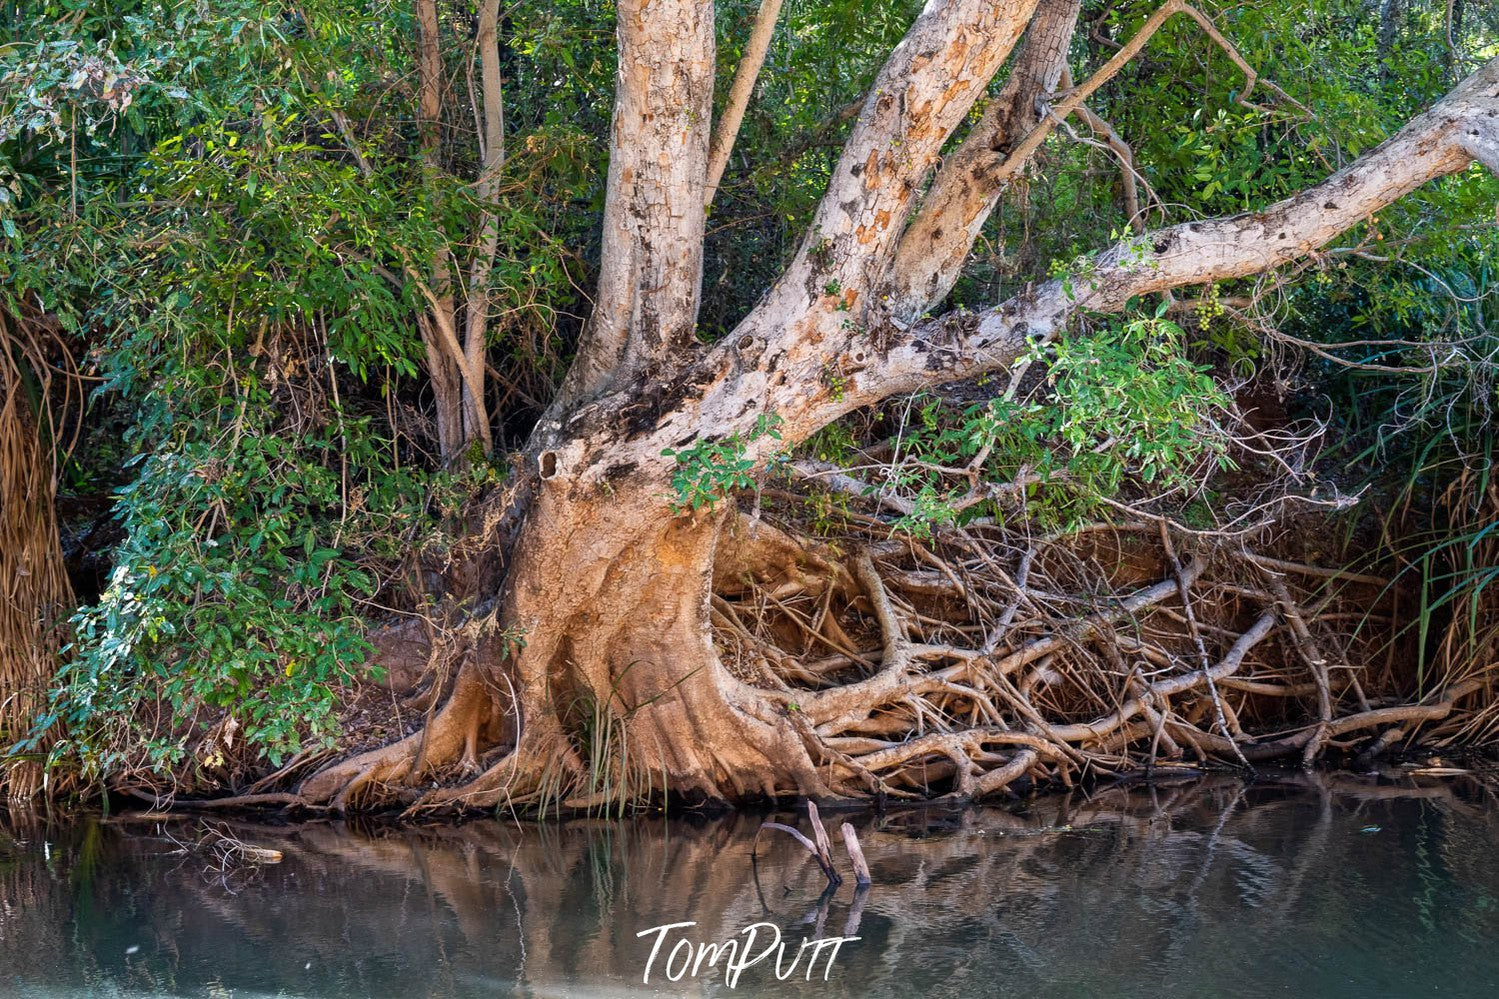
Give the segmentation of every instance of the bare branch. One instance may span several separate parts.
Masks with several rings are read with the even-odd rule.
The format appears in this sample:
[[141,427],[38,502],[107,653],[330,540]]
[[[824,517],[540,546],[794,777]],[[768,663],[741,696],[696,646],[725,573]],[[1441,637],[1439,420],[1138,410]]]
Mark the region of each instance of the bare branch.
[[1317,688],[1320,726],[1306,746],[1303,755],[1303,764],[1310,765],[1327,741],[1333,713],[1329,675],[1329,661],[1317,644],[1308,627],[1301,609],[1292,597],[1287,586],[1280,577],[1265,571],[1268,586],[1275,597],[1290,628],[1298,653],[1311,671]]
[[[1157,681],[1146,688],[1147,695],[1133,698],[1111,714],[1085,723],[1053,727],[1046,733],[1054,740],[1070,742],[1096,741],[1120,728],[1145,709],[1146,702],[1153,698],[1182,693],[1231,676],[1237,671],[1247,653],[1273,630],[1275,621],[1273,612],[1266,612],[1251,626],[1219,661],[1209,669],[1186,673]],[[1231,748],[1230,740],[1224,740],[1224,744]]]
[[711,204],[726,167],[757,79],[765,59],[782,4],[782,0],[762,0],[742,57],[737,68],[724,111],[713,137],[709,155],[704,198],[705,204]]
[[1028,291],[980,315],[950,315],[916,328],[878,364],[869,364],[846,381],[842,398],[822,411],[836,415],[872,401],[932,384],[1009,366],[1026,349],[1027,341],[1045,341],[1080,311],[1117,312],[1133,297],[1187,285],[1225,280],[1269,270],[1315,252],[1344,231],[1429,181],[1463,170],[1476,159],[1472,149],[1499,141],[1499,59],[1495,59],[1390,139],[1318,185],[1261,211],[1174,226],[1125,240],[1069,275]]
[[[1120,163],[1120,182],[1128,228],[1138,232],[1143,226],[1139,196],[1139,187],[1144,184],[1148,196],[1155,197],[1148,184],[1136,168],[1132,149],[1109,122],[1084,105],[1079,107],[1077,113],[1079,117],[1100,139]],[[1059,85],[1070,90],[1073,85],[1070,71],[1064,66]]]
[[[484,374],[482,365],[477,371],[469,366],[454,325],[454,313],[451,296],[444,296],[416,274],[413,269],[408,269],[408,274],[419,291],[432,307],[432,314],[429,323],[436,328],[438,335],[435,345],[439,353],[445,353],[445,359],[456,369],[462,385],[466,412],[465,418],[470,424],[471,435],[465,439],[481,440],[487,455],[492,447],[487,418],[483,418]],[[429,343],[429,358],[434,345]],[[445,265],[440,273],[447,274]]]

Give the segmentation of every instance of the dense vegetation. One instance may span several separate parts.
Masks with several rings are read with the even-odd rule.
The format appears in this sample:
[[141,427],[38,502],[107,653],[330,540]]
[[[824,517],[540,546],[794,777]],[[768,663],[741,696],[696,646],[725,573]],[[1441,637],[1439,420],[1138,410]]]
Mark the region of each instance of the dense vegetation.
[[[528,490],[533,428],[588,394],[564,386],[609,268],[610,143],[619,50],[614,5],[590,0],[515,3],[39,0],[0,4],[0,496],[0,568],[19,573],[0,635],[0,747],[79,786],[229,788],[347,741],[364,745],[385,662],[372,640],[401,622],[424,621],[425,700],[406,713],[429,718],[465,656],[520,647],[535,636],[496,613],[507,517]],[[940,552],[943,534],[983,520],[1037,537],[1149,522],[1221,560],[1227,542],[1390,581],[1336,625],[1314,622],[1315,641],[1384,658],[1387,667],[1356,698],[1404,704],[1474,677],[1460,736],[1478,742],[1494,734],[1488,671],[1499,657],[1495,592],[1499,483],[1492,482],[1498,182],[1475,163],[1366,217],[1330,247],[1256,275],[1136,297],[1116,316],[1089,311],[997,373],[861,404],[854,365],[829,361],[818,376],[826,398],[862,405],[827,427],[787,426],[774,410],[671,447],[670,509],[685,519],[767,509],[823,563],[889,539]],[[1465,0],[1208,1],[1201,6],[1233,50],[1176,16],[1019,166],[950,291],[919,314],[982,309],[1055,278],[1072,297],[1096,278],[1098,248],[1145,229],[1266,208],[1350,164],[1499,53],[1499,12]],[[876,74],[919,13],[917,3],[787,0],[707,219],[694,338],[713,345],[734,331],[798,254]],[[618,709],[606,685],[570,693],[572,745],[587,764],[572,786],[609,798],[630,771],[620,731],[649,698]],[[1157,4],[1087,0],[1064,53],[1078,81],[1107,63],[1147,22]],[[722,111],[759,5],[731,0],[716,5],[716,115]],[[852,289],[833,279],[816,283],[876,351],[882,337]],[[855,565],[847,619],[885,627],[875,587]],[[721,646],[766,638],[741,608],[715,619]],[[1108,574],[1087,584],[1093,602],[1049,611],[1074,618],[1099,605]],[[1052,84],[1029,113],[1042,119],[1069,88]],[[1002,69],[988,89],[1001,97],[1013,77]],[[1262,75],[1252,89],[1231,54]],[[1386,742],[1420,733],[1396,724]]]

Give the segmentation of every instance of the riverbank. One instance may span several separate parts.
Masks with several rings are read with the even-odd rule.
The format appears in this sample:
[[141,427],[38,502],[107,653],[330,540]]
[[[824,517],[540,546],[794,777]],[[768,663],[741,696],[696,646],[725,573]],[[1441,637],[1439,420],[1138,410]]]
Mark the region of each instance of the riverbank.
[[[723,529],[709,598],[714,641],[726,680],[772,694],[779,707],[768,723],[800,740],[819,766],[815,798],[894,802],[1006,799],[1083,782],[1091,786],[1162,772],[1323,765],[1369,770],[1387,759],[1424,761],[1486,751],[1496,711],[1493,670],[1483,664],[1486,617],[1410,610],[1421,594],[1407,573],[1386,571],[1372,546],[1361,560],[1328,539],[1328,515],[1310,512],[1239,535],[1195,530],[1163,516],[1101,522],[1043,534],[1033,520],[993,517],[935,528],[928,537],[892,533],[902,515],[876,494],[849,495],[836,521],[807,518],[818,487],[804,483],[765,493]],[[269,767],[241,737],[233,714],[219,715],[182,766],[163,774],[136,768],[111,780],[110,793],[141,801],[228,798],[216,805],[369,811],[491,811],[500,803],[492,794],[473,802],[461,795],[468,779],[506,760],[514,740],[501,735],[471,758],[421,763],[431,724],[452,694],[465,660],[503,652],[473,637],[476,624],[407,614],[371,634],[380,674],[344,690],[339,737]],[[710,800],[677,784],[677,774],[644,768],[628,735],[630,722],[675,694],[662,689],[643,701],[579,699],[569,708],[576,734],[565,750],[583,764],[546,787],[503,799],[518,811],[604,814],[658,806],[668,793],[693,806]],[[805,786],[769,782],[740,800],[809,794]],[[385,760],[379,767],[361,766],[362,753]]]

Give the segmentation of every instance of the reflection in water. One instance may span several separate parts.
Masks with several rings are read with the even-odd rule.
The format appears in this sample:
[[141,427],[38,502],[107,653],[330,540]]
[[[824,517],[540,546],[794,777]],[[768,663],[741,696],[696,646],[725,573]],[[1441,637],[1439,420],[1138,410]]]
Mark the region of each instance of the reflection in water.
[[[279,828],[213,822],[246,841],[284,851],[280,865],[222,869],[213,851],[173,852],[203,832],[201,820],[50,825],[34,814],[0,824],[0,995],[405,996],[813,995],[822,996],[1488,996],[1499,994],[1499,811],[1480,790],[1377,786],[1300,777],[1248,787],[1228,781],[1038,800],[1028,811],[911,812],[855,817],[877,883],[860,898],[850,884],[825,897],[817,865],[788,837],[766,835],[753,865],[749,848],[762,816],[528,826],[497,822],[401,829],[320,823]],[[639,932],[684,920],[694,941],[722,941],[763,920],[784,930],[788,961],[803,936],[857,935],[827,970],[777,983],[770,962],[747,969],[731,993],[718,969],[678,983],[641,981],[651,944]]]

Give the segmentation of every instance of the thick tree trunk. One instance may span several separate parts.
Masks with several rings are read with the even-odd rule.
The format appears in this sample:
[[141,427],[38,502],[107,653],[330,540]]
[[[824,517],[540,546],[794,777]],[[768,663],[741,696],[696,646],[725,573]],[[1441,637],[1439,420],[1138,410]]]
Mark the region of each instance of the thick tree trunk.
[[923,207],[903,236],[892,274],[891,312],[907,322],[914,321],[934,303],[942,299],[956,281],[974,243],[1008,185],[1023,169],[1030,156],[1011,158],[1008,152],[1039,122],[1038,107],[1054,91],[1065,68],[1069,46],[1080,10],[1080,0],[1041,0],[1003,89],[988,105],[981,120],[943,164],[923,202]]
[[[515,550],[502,618],[525,642],[511,659],[522,728],[516,752],[458,795],[463,803],[490,803],[490,793],[525,785],[559,755],[586,771],[575,776],[710,798],[742,799],[762,794],[814,793],[821,787],[785,713],[727,672],[714,649],[708,616],[718,516],[674,517],[664,500],[666,481],[644,476],[621,479],[610,491],[568,485],[544,486]],[[607,794],[601,785],[586,790]]]
[[691,351],[696,344],[695,331],[701,285],[706,184],[714,72],[714,10],[706,0],[622,0],[618,5],[619,57],[597,291],[589,325],[557,401],[559,410],[616,386],[629,385]]
[[544,794],[600,800],[666,790],[702,799],[740,800],[760,796],[826,793],[786,709],[727,672],[713,645],[709,613],[715,546],[723,517],[709,513],[676,517],[666,499],[668,483],[658,464],[654,474],[629,474],[603,489],[554,475],[543,480],[514,547],[497,620],[505,634],[481,647],[484,655],[465,669],[453,696],[427,733],[325,771],[303,789],[312,798],[332,797],[369,781],[412,780],[461,756],[470,770],[477,764],[476,747],[499,737],[512,748],[466,786],[429,795],[428,802],[475,807],[534,802]]
[[[507,581],[494,604],[497,632],[475,647],[447,704],[424,731],[388,748],[337,764],[306,781],[304,795],[343,803],[372,782],[411,783],[459,762],[477,778],[426,800],[479,807],[567,798],[588,803],[652,789],[729,799],[786,793],[819,794],[935,753],[948,757],[959,793],[995,791],[1043,758],[1075,759],[1072,741],[1129,738],[1156,701],[1232,675],[1251,648],[1275,628],[1265,613],[1210,667],[1157,682],[1109,715],[1072,727],[982,725],[890,743],[850,734],[876,711],[981,669],[1001,680],[1111,621],[1106,614],[1078,621],[1076,632],[1033,642],[1008,655],[911,643],[866,557],[854,575],[885,640],[881,663],[862,679],[793,694],[770,677],[754,685],[729,673],[713,648],[709,592],[721,519],[707,513],[679,517],[669,502],[674,464],[664,451],[747,434],[761,416],[779,416],[784,440],[747,443],[745,455],[758,462],[856,407],[942,382],[1007,368],[1029,341],[1046,342],[1081,310],[1117,311],[1139,295],[1255,273],[1304,256],[1416,187],[1479,162],[1499,167],[1499,59],[1397,135],[1316,187],[1260,212],[1181,225],[1132,238],[1098,255],[1084,272],[1030,289],[989,311],[912,323],[949,285],[973,234],[951,243],[929,214],[950,203],[963,228],[992,202],[993,192],[936,184],[917,223],[908,226],[921,184],[1037,9],[1037,0],[932,0],[881,71],[800,251],[776,286],[729,337],[708,348],[695,343],[712,65],[712,5],[704,0],[619,4],[621,53],[598,305],[574,372],[525,453],[526,518],[509,553]],[[1077,5],[1069,0],[1045,0],[1021,89],[1032,96],[1055,86]],[[1024,134],[1007,159],[1022,164],[1046,131],[1018,93],[1009,121]],[[1180,574],[1120,602],[1132,614],[1191,586]],[[1057,105],[1069,114],[1101,79],[1096,75]],[[1195,9],[1172,2],[1151,23],[1183,11],[1212,28]],[[902,254],[916,281],[891,279]],[[862,764],[831,748],[862,745]],[[493,745],[504,754],[485,769],[480,757]],[[981,775],[971,759],[981,755],[996,767]]]

